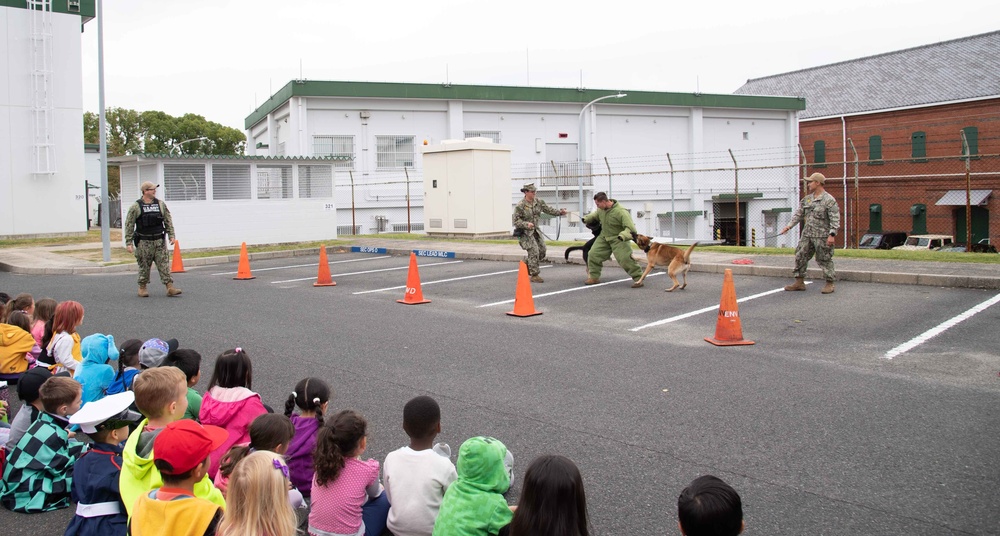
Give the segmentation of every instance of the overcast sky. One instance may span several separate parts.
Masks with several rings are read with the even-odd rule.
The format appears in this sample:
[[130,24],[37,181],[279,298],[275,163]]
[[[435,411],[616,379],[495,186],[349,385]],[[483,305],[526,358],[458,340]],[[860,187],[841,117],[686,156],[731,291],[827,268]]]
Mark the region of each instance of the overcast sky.
[[[748,79],[791,71],[1000,29],[1000,5],[996,1],[884,0],[820,2],[798,0],[730,1],[593,1],[515,0],[497,1],[438,0],[427,2],[389,0],[173,0],[166,2],[103,0],[106,106],[163,111],[176,116],[191,112],[242,131],[245,117],[277,90],[300,75],[309,80],[371,81],[562,87],[580,87],[588,88],[715,93],[732,93]],[[87,23],[83,37],[84,110],[98,111],[97,20]]]

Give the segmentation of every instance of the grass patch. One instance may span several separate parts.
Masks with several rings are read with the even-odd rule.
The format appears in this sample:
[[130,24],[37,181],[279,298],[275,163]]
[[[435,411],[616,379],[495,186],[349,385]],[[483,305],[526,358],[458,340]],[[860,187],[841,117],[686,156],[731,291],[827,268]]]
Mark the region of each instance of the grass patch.
[[[36,247],[59,246],[89,243],[101,243],[101,229],[97,229],[92,229],[84,234],[33,238],[26,238],[4,239],[0,240],[0,249],[9,248]],[[110,229],[110,241],[113,243],[120,243],[122,239],[122,233],[121,229]]]

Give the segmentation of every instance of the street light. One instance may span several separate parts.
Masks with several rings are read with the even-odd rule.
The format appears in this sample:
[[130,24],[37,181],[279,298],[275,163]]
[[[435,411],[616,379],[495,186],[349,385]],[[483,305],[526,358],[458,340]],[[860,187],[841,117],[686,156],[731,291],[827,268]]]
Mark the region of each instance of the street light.
[[579,115],[578,167],[577,172],[578,178],[579,200],[579,216],[582,222],[584,207],[583,192],[582,183],[583,179],[582,172],[582,165],[586,158],[586,149],[584,127],[584,114],[590,106],[602,100],[614,98],[622,98],[628,95],[624,93],[617,93],[619,94],[608,95],[600,97],[586,104],[581,111]]
[[181,145],[189,142],[198,141],[208,140],[208,137],[203,136],[199,137],[182,141],[177,143],[173,145],[168,155],[173,155],[175,150],[180,151],[180,147]]

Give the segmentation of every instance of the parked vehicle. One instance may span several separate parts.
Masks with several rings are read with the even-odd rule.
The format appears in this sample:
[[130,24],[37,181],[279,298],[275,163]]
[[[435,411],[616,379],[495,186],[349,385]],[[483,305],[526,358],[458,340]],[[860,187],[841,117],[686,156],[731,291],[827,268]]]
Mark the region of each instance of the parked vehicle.
[[[988,239],[982,239],[981,241],[972,245],[970,251],[974,253],[998,253],[996,247],[990,244]],[[955,243],[948,247],[943,247],[937,251],[946,252],[966,252],[966,244],[962,243]]]
[[862,236],[857,249],[891,249],[905,243],[907,236],[907,232],[895,231],[889,231],[887,232],[877,232],[867,233]]
[[925,235],[912,235],[908,237],[903,245],[892,248],[894,250],[920,250],[929,251],[938,250],[943,247],[949,247],[953,244],[954,239],[951,235],[931,234]]

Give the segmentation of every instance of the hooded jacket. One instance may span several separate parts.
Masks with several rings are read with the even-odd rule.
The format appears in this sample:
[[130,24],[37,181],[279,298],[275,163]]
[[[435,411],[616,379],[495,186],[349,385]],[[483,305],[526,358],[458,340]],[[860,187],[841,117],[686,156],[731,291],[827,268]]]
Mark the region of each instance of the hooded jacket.
[[108,360],[117,361],[119,357],[119,352],[112,335],[94,334],[88,336],[82,340],[81,345],[82,362],[74,377],[83,387],[81,399],[83,404],[103,398],[115,377],[115,368],[107,364]]
[[[148,431],[144,431],[149,422],[145,418],[136,430],[131,433],[123,449],[123,463],[119,485],[122,500],[131,518],[138,497],[164,485],[159,471],[153,463],[153,443],[155,438],[164,428]],[[225,500],[221,492],[215,488],[207,475],[203,479],[194,485],[195,496],[209,501],[225,508]]]
[[199,418],[200,424],[218,426],[226,429],[229,434],[228,440],[211,454],[211,465],[209,471],[209,477],[214,478],[218,471],[222,457],[233,445],[250,442],[249,427],[255,418],[267,412],[262,403],[259,395],[243,387],[226,388],[214,386],[203,397]]
[[444,496],[439,513],[434,525],[433,536],[482,536],[497,535],[501,529],[510,523],[513,515],[503,495],[510,488],[510,476],[504,462],[508,452],[505,445],[497,439],[486,437],[473,437],[462,444],[456,466],[458,478],[448,489]]
[[8,324],[0,324],[0,374],[6,375],[11,374],[19,374],[25,372],[28,368],[29,363],[26,354],[32,350],[35,344],[33,336],[28,332],[17,326]]

